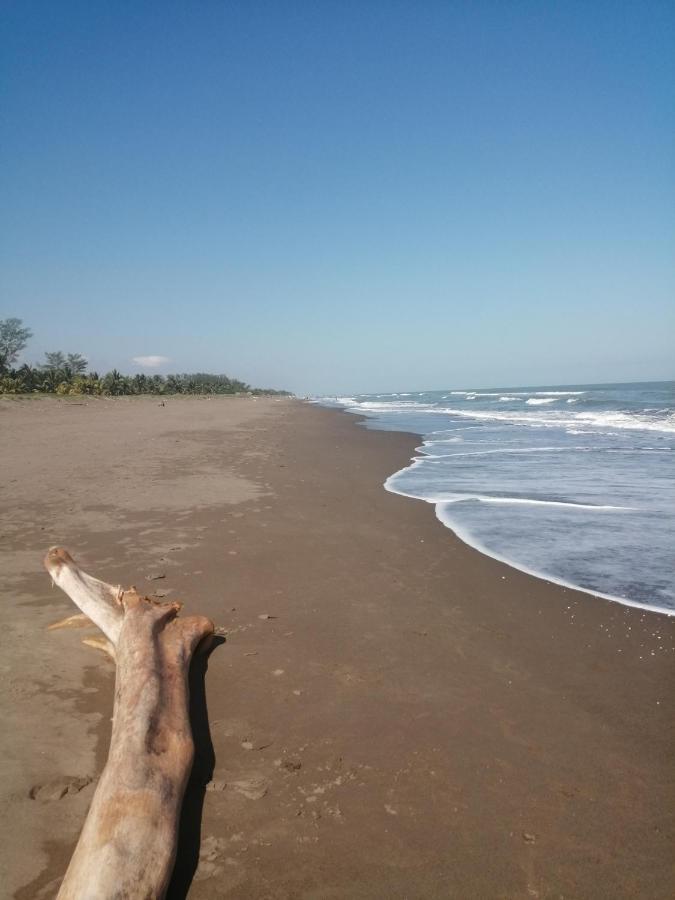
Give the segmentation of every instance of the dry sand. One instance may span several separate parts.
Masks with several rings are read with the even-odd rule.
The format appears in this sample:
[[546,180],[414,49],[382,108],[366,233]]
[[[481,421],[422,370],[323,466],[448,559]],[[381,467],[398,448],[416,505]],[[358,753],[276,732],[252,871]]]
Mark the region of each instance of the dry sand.
[[205,613],[229,630],[227,641],[212,653],[205,676],[208,726],[197,671],[194,684],[198,755],[187,800],[172,897],[211,898],[670,898],[675,890],[672,864],[674,620],[597,599],[523,575],[466,547],[436,521],[430,506],[385,493],[381,482],[409,459],[415,438],[357,428],[354,417],[285,400],[197,399],[58,400],[0,400],[0,586],[2,610],[1,893],[19,900],[54,896],[81,826],[107,750],[113,681],[112,663],[80,642],[85,631],[47,631],[48,624],[75,611],[65,595],[51,589],[40,558],[54,542],[68,546],[84,568],[104,579],[183,599],[189,611]]

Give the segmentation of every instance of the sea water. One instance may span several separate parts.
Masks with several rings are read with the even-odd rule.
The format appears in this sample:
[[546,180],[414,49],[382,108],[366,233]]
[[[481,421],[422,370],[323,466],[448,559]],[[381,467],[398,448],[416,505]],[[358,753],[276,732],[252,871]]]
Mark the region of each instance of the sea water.
[[433,503],[439,520],[471,545],[522,570],[611,599],[675,614],[675,382],[533,387],[364,394],[319,400],[365,416],[369,428],[414,432],[423,438],[410,465],[390,476],[384,485],[389,491]]

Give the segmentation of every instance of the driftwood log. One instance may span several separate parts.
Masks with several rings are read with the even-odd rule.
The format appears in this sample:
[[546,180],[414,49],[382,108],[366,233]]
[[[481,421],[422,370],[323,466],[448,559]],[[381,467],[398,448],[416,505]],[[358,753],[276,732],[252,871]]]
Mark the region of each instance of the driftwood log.
[[194,748],[189,716],[188,676],[191,659],[197,646],[215,632],[213,623],[203,616],[178,617],[180,603],[159,603],[139,595],[134,587],[126,591],[103,582],[82,571],[64,548],[51,548],[45,559],[45,567],[52,578],[106,637],[97,643],[117,661],[112,732],[108,761],[99,780],[80,838],[59,892],[59,900],[125,898],[163,898],[174,866],[181,806],[193,760]]

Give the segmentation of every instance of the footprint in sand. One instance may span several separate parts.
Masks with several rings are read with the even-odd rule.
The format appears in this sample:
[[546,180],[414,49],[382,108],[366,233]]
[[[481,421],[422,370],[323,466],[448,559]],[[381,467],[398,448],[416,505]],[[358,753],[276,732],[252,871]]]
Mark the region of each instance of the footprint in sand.
[[218,864],[223,852],[225,848],[225,840],[211,835],[205,838],[202,842],[199,855],[199,864],[193,880],[198,882],[221,874],[223,870],[221,865]]
[[266,796],[269,788],[269,784],[265,778],[256,775],[229,781],[223,780],[213,780],[207,785],[206,790],[212,792],[222,793],[226,791],[236,793],[244,797],[249,800],[259,800]]
[[263,798],[268,792],[268,783],[262,778],[256,777],[247,778],[229,782],[228,787],[238,793],[250,800],[258,800]]
[[29,792],[29,798],[43,802],[48,802],[61,799],[67,795],[75,795],[92,782],[93,778],[89,776],[82,776],[78,777],[70,776],[61,776],[43,784],[33,786]]
[[[217,896],[224,896],[228,889],[236,886],[241,877],[241,862],[231,855],[224,855],[229,844],[224,838],[220,838],[210,835],[203,840],[200,850],[198,867],[194,877],[195,882],[203,881],[217,876],[224,893]],[[229,842],[235,842],[241,839],[241,835],[232,835]],[[226,866],[229,870],[229,875],[224,874]],[[223,883],[223,878],[227,879],[230,885]]]

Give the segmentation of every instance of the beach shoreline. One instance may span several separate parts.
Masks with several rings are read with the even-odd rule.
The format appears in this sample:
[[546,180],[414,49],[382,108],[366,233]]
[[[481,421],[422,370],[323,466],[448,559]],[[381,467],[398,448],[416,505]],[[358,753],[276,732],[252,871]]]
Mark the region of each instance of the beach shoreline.
[[675,426],[675,382],[641,382],[612,385],[576,385],[565,388],[372,394],[321,400],[322,404],[367,416],[369,428],[418,433],[421,440],[409,465],[387,477],[386,489],[434,504],[437,517],[457,535],[479,551],[536,577],[641,609],[675,613],[674,556],[670,537],[675,529],[675,502],[672,437]]
[[[419,461],[425,458],[419,454],[420,444],[424,437],[422,433],[398,430],[387,433],[407,434],[414,440],[415,446],[407,465],[389,475],[383,482],[384,489],[404,498],[424,502],[433,507],[434,514],[439,522],[450,531],[455,538],[482,555],[501,563],[517,571],[550,584],[607,601],[660,615],[675,617],[675,610],[653,604],[636,602],[630,599],[579,586],[570,582],[530,568],[514,559],[491,550],[464,529],[450,517],[444,517],[439,509],[444,503],[408,495],[398,490],[393,484],[396,476],[409,467],[410,462]],[[328,407],[351,415],[357,424],[366,426],[371,419],[365,415],[351,412],[345,407]]]
[[230,633],[209,661],[206,690],[215,763],[199,826],[202,849],[189,897],[668,897],[672,895],[672,692],[675,628],[673,618],[607,601],[524,574],[469,547],[436,519],[427,505],[384,491],[383,482],[411,458],[419,435],[364,429],[354,415],[288,400],[235,398],[140,398],[72,403],[42,398],[1,403],[0,420],[6,474],[3,503],[2,593],[6,609],[3,711],[12,728],[5,733],[2,777],[8,897],[51,897],[74,845],[95,781],[57,800],[30,798],[32,789],[64,777],[96,777],[105,756],[112,703],[112,669],[71,631],[47,632],[45,626],[72,611],[66,596],[51,591],[39,559],[50,544],[65,543],[92,574],[184,599],[188,610],[209,615]]

